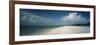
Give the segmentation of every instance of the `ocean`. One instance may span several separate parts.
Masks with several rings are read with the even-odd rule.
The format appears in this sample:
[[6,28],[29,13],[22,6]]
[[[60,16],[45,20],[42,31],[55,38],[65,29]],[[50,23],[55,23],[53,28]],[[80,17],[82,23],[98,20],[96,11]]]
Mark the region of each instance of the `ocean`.
[[86,33],[90,33],[90,26],[21,26],[20,29],[20,36],[24,36],[35,35],[51,35],[64,34],[77,34]]

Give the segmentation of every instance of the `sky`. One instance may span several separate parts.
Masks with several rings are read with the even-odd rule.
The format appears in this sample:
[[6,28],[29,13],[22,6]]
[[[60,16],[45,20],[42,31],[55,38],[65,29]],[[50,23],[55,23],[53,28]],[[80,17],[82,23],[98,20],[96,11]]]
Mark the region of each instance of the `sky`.
[[37,9],[20,9],[20,25],[23,26],[53,26],[66,25],[80,24],[86,24],[90,22],[90,12],[86,11],[77,11],[63,10],[51,10]]

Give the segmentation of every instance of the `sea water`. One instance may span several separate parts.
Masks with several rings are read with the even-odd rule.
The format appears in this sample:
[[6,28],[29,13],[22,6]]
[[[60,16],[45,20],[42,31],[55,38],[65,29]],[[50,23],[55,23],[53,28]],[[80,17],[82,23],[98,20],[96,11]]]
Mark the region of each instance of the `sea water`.
[[20,35],[22,36],[35,35],[49,35],[62,34],[75,34],[86,33],[90,33],[90,26],[21,26],[20,29]]

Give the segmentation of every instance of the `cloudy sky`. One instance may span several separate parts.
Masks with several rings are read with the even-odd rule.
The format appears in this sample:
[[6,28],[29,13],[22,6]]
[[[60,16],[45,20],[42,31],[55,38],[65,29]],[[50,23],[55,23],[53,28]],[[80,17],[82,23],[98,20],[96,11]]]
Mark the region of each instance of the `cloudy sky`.
[[53,26],[66,25],[80,24],[86,24],[90,22],[90,12],[84,11],[73,11],[59,10],[49,10],[35,9],[20,9],[20,22],[21,26]]

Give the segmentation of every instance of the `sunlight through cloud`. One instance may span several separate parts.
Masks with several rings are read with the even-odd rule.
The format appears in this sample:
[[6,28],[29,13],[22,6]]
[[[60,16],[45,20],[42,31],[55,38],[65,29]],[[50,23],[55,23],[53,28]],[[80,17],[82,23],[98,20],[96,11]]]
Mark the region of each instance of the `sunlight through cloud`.
[[85,17],[82,17],[81,14],[80,14],[76,12],[71,12],[73,13],[70,13],[62,18],[63,21],[67,24],[85,24],[89,22],[89,20],[86,20]]

